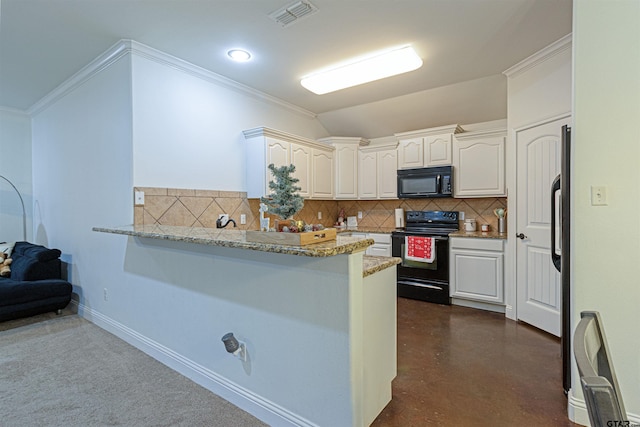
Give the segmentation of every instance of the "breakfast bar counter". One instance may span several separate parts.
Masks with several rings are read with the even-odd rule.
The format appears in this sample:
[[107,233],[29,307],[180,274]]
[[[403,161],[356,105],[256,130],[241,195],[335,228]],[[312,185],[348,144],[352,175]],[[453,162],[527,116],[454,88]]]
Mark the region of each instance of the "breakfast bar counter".
[[[369,426],[391,399],[391,383],[397,372],[396,267],[400,258],[367,256],[364,251],[375,241],[355,236],[301,246],[246,241],[246,231],[207,228],[152,225],[129,225],[119,227],[95,227],[99,240],[115,239],[125,247],[123,265],[125,272],[137,278],[132,286],[148,285],[147,293],[159,287],[184,296],[172,302],[184,315],[174,318],[173,309],[165,315],[151,309],[156,314],[150,326],[149,341],[162,340],[167,353],[189,361],[174,367],[180,371],[186,366],[198,366],[197,373],[207,373],[201,384],[219,383],[210,390],[241,390],[231,396],[223,393],[226,399],[245,410],[267,411],[270,425],[329,426]],[[229,332],[237,334],[238,339],[247,343],[246,361],[239,361],[227,353],[219,338]],[[162,331],[180,325],[180,334],[162,335]],[[186,330],[193,339],[182,340]]]
[[246,231],[242,230],[206,228],[200,227],[190,227],[155,225],[129,225],[114,227],[94,227],[92,231],[127,235],[131,236],[175,241],[207,245],[235,248],[303,256],[318,257],[325,257],[351,253],[363,250],[374,243],[374,239],[349,238],[344,236],[338,245],[335,240],[302,246],[297,246],[269,243],[259,243],[247,241]]

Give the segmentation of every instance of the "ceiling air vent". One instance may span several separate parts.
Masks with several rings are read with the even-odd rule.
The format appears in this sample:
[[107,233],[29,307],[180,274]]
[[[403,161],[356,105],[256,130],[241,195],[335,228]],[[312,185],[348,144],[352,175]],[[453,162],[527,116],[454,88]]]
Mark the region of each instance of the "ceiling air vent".
[[269,16],[284,27],[286,27],[296,22],[302,18],[317,12],[318,8],[309,2],[310,1],[303,0],[294,2],[270,14]]

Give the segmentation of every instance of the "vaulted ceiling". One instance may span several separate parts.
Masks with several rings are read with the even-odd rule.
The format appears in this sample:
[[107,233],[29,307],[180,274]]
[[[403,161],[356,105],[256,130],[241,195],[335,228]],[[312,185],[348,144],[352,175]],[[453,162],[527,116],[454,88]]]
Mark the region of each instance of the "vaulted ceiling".
[[[332,135],[375,137],[423,127],[494,120],[506,117],[506,80],[501,72],[571,32],[572,2],[568,0],[308,0],[319,10],[284,28],[268,15],[293,2],[283,0],[0,0],[0,106],[25,110],[119,40],[132,39],[229,78],[317,114]],[[425,63],[419,70],[325,95],[314,95],[299,84],[302,76],[358,56],[406,44],[413,45]],[[232,47],[243,47],[253,52],[252,62],[235,63],[228,60],[225,53]]]

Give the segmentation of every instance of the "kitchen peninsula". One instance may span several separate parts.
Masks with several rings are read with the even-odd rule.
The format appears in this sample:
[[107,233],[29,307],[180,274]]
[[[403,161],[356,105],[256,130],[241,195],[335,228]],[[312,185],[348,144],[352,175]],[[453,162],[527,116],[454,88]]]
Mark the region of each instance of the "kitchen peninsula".
[[[242,408],[269,412],[267,419],[280,418],[274,425],[318,425],[369,426],[391,399],[391,382],[396,374],[396,258],[364,256],[365,249],[374,242],[370,239],[348,238],[304,246],[293,246],[247,242],[245,231],[156,225],[93,228],[94,231],[128,236],[124,268],[140,276],[149,276],[165,284],[193,290],[193,301],[175,301],[176,305],[194,304],[192,319],[184,319],[185,327],[207,323],[206,333],[197,340],[205,344],[178,341],[170,350],[179,353],[236,395],[221,395]],[[228,331],[246,344],[248,357],[246,363],[227,353],[220,339]]]

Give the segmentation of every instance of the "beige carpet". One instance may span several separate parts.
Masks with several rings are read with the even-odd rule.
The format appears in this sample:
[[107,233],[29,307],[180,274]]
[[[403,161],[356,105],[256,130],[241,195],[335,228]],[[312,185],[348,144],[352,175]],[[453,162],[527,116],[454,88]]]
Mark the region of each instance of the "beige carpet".
[[72,313],[60,316],[38,316],[29,319],[0,323],[0,425],[4,427],[57,426],[266,426],[262,422],[148,356],[120,339]]

